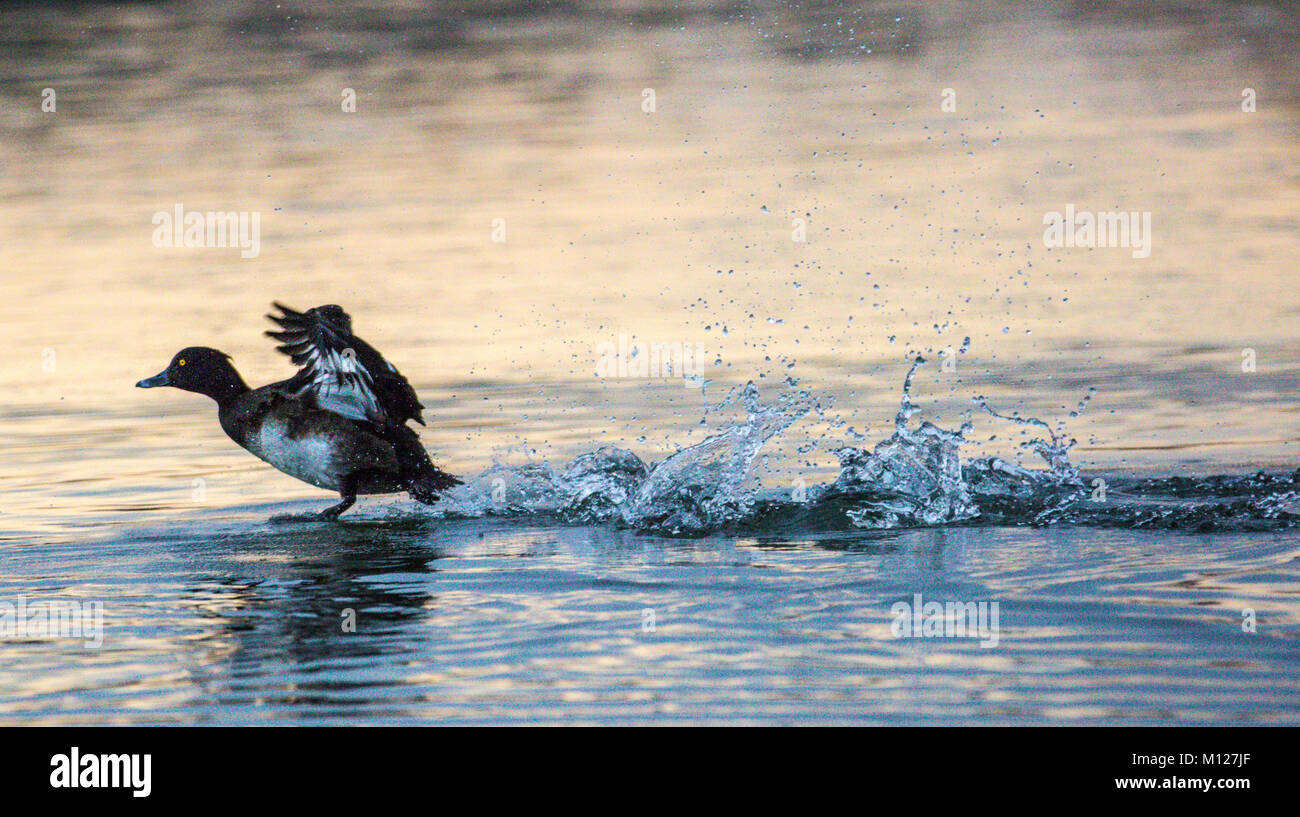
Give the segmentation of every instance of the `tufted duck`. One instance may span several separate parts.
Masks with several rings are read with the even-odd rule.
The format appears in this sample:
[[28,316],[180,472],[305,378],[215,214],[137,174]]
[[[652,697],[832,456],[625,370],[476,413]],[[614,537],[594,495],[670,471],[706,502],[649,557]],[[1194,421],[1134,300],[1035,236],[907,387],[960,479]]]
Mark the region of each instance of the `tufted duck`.
[[371,346],[352,334],[351,319],[338,305],[326,305],[300,312],[275,303],[278,313],[266,316],[282,328],[265,334],[283,343],[278,348],[302,368],[290,379],[250,390],[224,353],[207,347],[189,347],[176,354],[165,371],[135,384],[141,388],[170,386],[212,397],[217,403],[220,426],[236,443],[283,472],[315,486],[339,491],[342,501],[317,515],[332,520],[353,505],[357,495],[407,491],[415,500],[431,505],[440,493],[462,481],[434,466],[414,431],[405,424],[410,419],[423,424],[421,403],[406,378]]

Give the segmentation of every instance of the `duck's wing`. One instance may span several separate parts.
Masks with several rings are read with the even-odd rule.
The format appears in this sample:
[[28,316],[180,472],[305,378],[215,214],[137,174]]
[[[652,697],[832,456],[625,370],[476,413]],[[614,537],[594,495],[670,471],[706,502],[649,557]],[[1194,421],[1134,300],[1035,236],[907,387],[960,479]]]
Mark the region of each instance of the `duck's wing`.
[[282,343],[276,349],[290,357],[302,370],[279,388],[301,397],[310,395],[321,408],[349,418],[380,424],[402,424],[411,418],[423,424],[421,403],[406,378],[369,344],[352,334],[350,317],[337,305],[326,305],[299,312],[276,302],[272,306],[282,314],[267,314],[283,331],[266,331],[266,335]]

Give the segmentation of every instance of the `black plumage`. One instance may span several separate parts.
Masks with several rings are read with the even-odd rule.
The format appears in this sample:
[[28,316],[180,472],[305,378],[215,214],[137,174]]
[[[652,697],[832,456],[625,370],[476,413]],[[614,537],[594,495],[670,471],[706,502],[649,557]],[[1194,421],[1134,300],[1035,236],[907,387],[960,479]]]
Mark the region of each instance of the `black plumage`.
[[165,371],[136,384],[141,387],[172,386],[212,397],[218,404],[218,417],[223,430],[239,445],[283,472],[314,485],[339,491],[342,501],[319,515],[333,518],[352,505],[357,494],[388,493],[404,490],[421,503],[437,502],[439,493],[462,482],[433,464],[407,419],[423,423],[422,405],[406,378],[374,348],[352,333],[350,316],[335,304],[299,312],[275,302],[279,315],[269,315],[283,330],[265,333],[283,344],[277,348],[303,368],[290,379],[249,390],[224,352],[204,347],[189,347],[176,354]]

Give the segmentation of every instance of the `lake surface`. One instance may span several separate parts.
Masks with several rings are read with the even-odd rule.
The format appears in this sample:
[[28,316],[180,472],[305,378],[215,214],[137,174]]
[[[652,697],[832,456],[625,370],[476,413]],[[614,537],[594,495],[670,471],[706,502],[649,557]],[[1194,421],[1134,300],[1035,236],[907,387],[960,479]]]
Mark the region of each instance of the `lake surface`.
[[[1300,486],[1296,396],[1300,383],[1298,11],[1284,4],[1195,4],[1154,12],[1139,3],[940,3],[842,6],[820,3],[715,5],[403,6],[272,4],[8,6],[0,11],[0,259],[0,601],[102,603],[103,640],[0,636],[0,723],[1300,723]],[[427,407],[423,443],[468,484],[433,510],[401,497],[365,498],[337,524],[273,525],[269,517],[336,501],[261,464],[224,437],[206,397],[132,387],[187,344],[220,347],[254,386],[293,372],[262,333],[269,303],[344,305],[357,331],[408,375]],[[1044,216],[1067,209],[1149,213],[1149,255],[1127,247],[1045,247]],[[155,247],[155,217],[175,209],[258,214],[259,249]],[[968,637],[898,637],[894,607],[923,600],[998,605],[996,646]],[[642,342],[694,350],[699,371],[648,371],[604,366],[607,353]],[[631,457],[655,470],[630,477],[616,468]]]

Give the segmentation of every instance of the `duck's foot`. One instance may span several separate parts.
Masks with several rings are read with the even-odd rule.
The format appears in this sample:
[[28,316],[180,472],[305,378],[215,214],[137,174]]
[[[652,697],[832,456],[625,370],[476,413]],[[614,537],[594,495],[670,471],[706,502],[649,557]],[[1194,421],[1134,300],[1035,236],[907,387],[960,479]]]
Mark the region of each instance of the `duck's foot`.
[[352,507],[356,500],[356,490],[363,472],[356,472],[345,477],[340,488],[341,501],[315,514],[288,514],[271,517],[271,522],[331,521],[335,520],[345,511]]
[[346,497],[340,502],[317,513],[305,513],[283,514],[272,516],[269,521],[273,523],[288,523],[334,521],[355,503],[355,496]]

